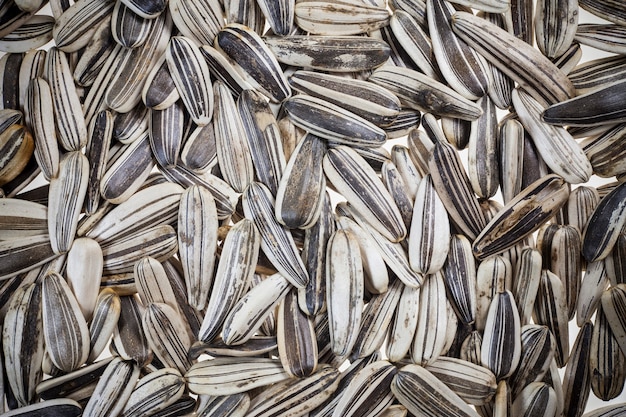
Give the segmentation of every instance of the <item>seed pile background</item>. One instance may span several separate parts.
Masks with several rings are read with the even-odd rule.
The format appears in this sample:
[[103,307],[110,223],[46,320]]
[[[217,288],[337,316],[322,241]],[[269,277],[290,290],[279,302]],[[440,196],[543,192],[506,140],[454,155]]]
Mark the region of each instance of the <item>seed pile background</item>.
[[[622,182],[626,171],[626,3],[614,0],[357,0],[77,0],[5,0],[0,7],[0,117],[0,316],[2,323],[0,410],[8,416],[385,416],[626,416],[626,185]],[[580,61],[586,47],[604,51],[606,58]],[[590,395],[611,403],[583,414]],[[583,9],[606,23],[578,24]],[[600,187],[590,185],[598,176],[607,180]]]

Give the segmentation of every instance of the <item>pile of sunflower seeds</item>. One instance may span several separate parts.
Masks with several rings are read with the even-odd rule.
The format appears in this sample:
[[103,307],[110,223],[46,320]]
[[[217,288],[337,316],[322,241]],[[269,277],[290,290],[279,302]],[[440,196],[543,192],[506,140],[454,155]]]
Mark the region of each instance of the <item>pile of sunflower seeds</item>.
[[[625,416],[626,403],[619,403],[626,377],[626,83],[626,3],[614,0],[222,0],[4,0],[0,10],[0,156],[0,319],[2,323],[0,410],[4,416],[387,416],[583,416],[590,393],[613,404],[587,413],[586,417]],[[581,63],[582,44],[610,53],[609,57]],[[608,21],[604,24],[577,24],[580,8]],[[587,184],[592,175],[613,179],[597,189]],[[575,318],[579,331],[570,347],[569,324]],[[47,4],[52,15],[36,14]]]

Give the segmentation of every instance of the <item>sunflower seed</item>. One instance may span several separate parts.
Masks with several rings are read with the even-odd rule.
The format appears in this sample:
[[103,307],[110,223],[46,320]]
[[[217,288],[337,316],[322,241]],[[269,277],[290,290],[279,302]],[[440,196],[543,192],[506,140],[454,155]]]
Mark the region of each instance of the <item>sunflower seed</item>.
[[[490,255],[500,253],[514,245],[539,228],[545,220],[553,216],[566,202],[569,194],[567,184],[561,177],[551,174],[538,180],[526,188],[505,206],[487,225],[473,243],[473,252],[480,260]],[[519,220],[511,221],[512,217],[520,216]]]
[[111,415],[117,415],[122,412],[124,406],[131,394],[136,383],[139,378],[140,368],[134,362],[115,357],[109,364],[103,374],[100,378],[92,396],[86,405],[82,415],[93,417]]
[[626,304],[626,284],[618,284],[617,286],[611,287],[602,294],[601,303],[602,301],[602,309],[611,328],[612,332],[616,339],[623,353],[626,354],[626,320],[624,320],[624,314],[622,313]]
[[390,52],[389,46],[380,40],[359,36],[309,36],[293,35],[284,37],[268,37],[264,38],[265,43],[274,54],[279,62],[296,67],[341,73],[354,72],[368,70],[380,66],[389,58]]
[[31,405],[15,409],[2,414],[7,417],[45,417],[76,417],[84,415],[81,406],[76,401],[69,399],[54,399],[36,403]]
[[391,390],[399,401],[402,404],[412,413],[416,415],[433,416],[439,415],[477,417],[479,416],[473,408],[466,403],[456,394],[442,382],[426,369],[416,365],[407,365],[400,369],[395,376],[391,384]]
[[[315,315],[321,311],[325,307],[326,293],[326,279],[325,275],[326,267],[326,252],[328,240],[336,228],[332,213],[332,208],[329,194],[325,192],[319,219],[312,227],[306,230],[304,240],[302,252],[302,260],[306,267],[309,276],[309,280],[305,288],[298,291],[298,301],[301,310],[310,315]],[[359,243],[362,253],[362,259],[367,258],[363,256],[363,240],[359,238]],[[368,274],[367,265],[364,261],[364,272]],[[382,268],[386,273],[386,268]]]
[[601,308],[597,312],[590,343],[591,343],[589,357],[589,370],[591,381],[591,387],[595,395],[602,400],[607,401],[617,397],[623,389],[626,378],[626,357],[620,348],[608,322]]
[[101,291],[97,298],[94,310],[89,324],[90,342],[90,352],[86,363],[94,362],[106,347],[117,325],[121,310],[121,306],[120,297],[114,291],[105,288]]
[[542,122],[540,116],[544,108],[541,104],[524,91],[517,89],[513,91],[513,103],[522,123],[532,138],[536,148],[544,161],[556,174],[560,175],[567,181],[573,184],[587,182],[592,172],[591,165],[581,148],[564,129],[559,129]]
[[538,51],[520,39],[491,23],[485,20],[465,12],[456,12],[452,18],[452,28],[459,37],[495,66],[515,81],[537,100],[551,104],[568,99],[574,95],[574,88],[571,82],[557,67]]
[[480,208],[478,201],[470,188],[470,183],[459,156],[455,149],[445,142],[437,141],[430,155],[428,165],[435,189],[452,221],[468,238],[473,239],[485,228],[486,220]]
[[32,202],[15,198],[1,198],[0,203],[0,240],[6,241],[15,238],[21,238],[39,235],[47,233],[47,216],[48,210],[46,206]]
[[312,1],[307,0],[297,2],[295,9],[295,23],[302,29],[315,35],[353,35],[373,31],[389,24],[389,13],[385,8],[369,5],[357,0],[343,0],[332,2]]
[[243,393],[226,396],[213,396],[199,395],[199,403],[195,413],[200,417],[244,417],[250,405],[250,398],[248,394]]
[[252,389],[289,379],[289,374],[286,373],[279,360],[264,358],[228,358],[224,357],[199,362],[193,365],[185,375],[189,390],[194,393],[208,395],[231,395],[248,391]]
[[306,378],[293,378],[282,381],[264,390],[251,401],[250,408],[246,417],[267,417],[278,415],[285,417],[293,417],[302,415],[320,405],[334,393],[339,383],[339,371],[325,364],[320,366],[316,373]]
[[74,81],[80,86],[86,87],[93,85],[100,72],[104,67],[106,62],[113,52],[118,44],[113,39],[111,33],[111,16],[109,15],[99,23],[91,39],[84,49],[74,69],[73,74]]
[[542,261],[541,253],[537,250],[532,248],[524,248],[517,262],[514,276],[514,280],[513,292],[519,315],[521,324],[523,326],[529,323],[533,307],[535,302],[541,275]]
[[119,319],[113,337],[113,346],[121,358],[125,360],[132,360],[137,364],[142,367],[150,363],[153,357],[153,353],[148,346],[148,343],[142,327],[142,318],[144,307],[138,299],[133,295],[127,296],[120,296],[121,309]]
[[409,351],[417,327],[417,323],[419,312],[419,295],[420,289],[404,286],[397,305],[395,314],[389,332],[389,337],[386,352],[390,361],[397,362],[406,356]]
[[182,374],[190,368],[191,363],[186,355],[192,343],[189,334],[188,326],[185,322],[183,317],[173,308],[167,304],[159,303],[151,303],[146,308],[142,317],[142,326],[145,333],[148,344],[158,359],[167,367],[177,368]]
[[626,403],[619,403],[612,405],[608,406],[597,409],[584,414],[584,417],[617,417],[626,410]]
[[580,0],[580,7],[593,14],[604,19],[615,23],[622,24],[626,23],[626,11],[621,3],[610,0],[594,1],[584,0]]
[[234,61],[235,67],[250,84],[268,96],[272,101],[280,103],[291,95],[291,90],[276,58],[259,36],[249,28],[240,24],[231,23],[222,28],[216,38],[219,48]]
[[188,0],[174,0],[167,3],[172,20],[182,35],[192,39],[199,45],[213,45],[214,39],[223,25],[223,18],[224,14],[219,4],[209,0],[198,1]]
[[156,303],[167,304],[179,312],[178,303],[171,284],[162,264],[152,257],[146,257],[138,261],[134,266],[134,274],[137,287],[137,292],[144,304],[148,305],[152,303]]
[[37,235],[21,238],[16,238],[4,241],[0,241],[0,279],[4,280],[12,277],[18,274],[29,271],[47,262],[59,257],[52,249],[50,239],[47,234],[37,234]]
[[111,27],[111,32],[115,41],[124,47],[129,48],[135,48],[142,45],[148,37],[153,23],[153,21],[140,16],[127,6],[121,1],[116,1],[112,14]]
[[341,396],[333,412],[332,416],[370,416],[377,415],[393,401],[393,394],[391,393],[390,384],[396,373],[396,368],[390,363],[386,361],[378,361],[366,366],[355,373],[347,389],[343,391]]
[[4,354],[3,359],[4,370],[6,371],[7,388],[11,389],[16,400],[21,407],[35,402],[35,388],[43,377],[41,366],[44,355],[44,345],[41,294],[41,284],[33,283],[19,287],[9,300],[9,307],[5,316],[3,326],[2,342]]
[[605,267],[610,282],[613,287],[620,283],[626,283],[626,276],[625,269],[626,265],[624,265],[623,260],[624,259],[621,255],[626,248],[626,237],[624,234],[620,234],[611,254],[605,258]]
[[286,164],[285,156],[282,146],[282,139],[280,139],[280,132],[275,118],[265,98],[253,90],[244,90],[237,101],[237,107],[243,121],[249,148],[258,181],[266,185],[271,191],[272,195],[275,195]]
[[[388,249],[382,249],[379,243],[372,241],[375,237],[373,234],[366,232],[362,226],[354,220],[345,216],[339,216],[337,219],[338,226],[349,231],[354,234],[358,241],[363,269],[365,290],[372,294],[382,294],[388,290],[389,280],[389,276],[383,255],[382,256],[381,251],[392,252]],[[385,248],[390,248],[386,244]],[[389,260],[390,254],[387,254]]]
[[50,236],[51,245],[55,253],[61,254],[69,251],[77,229],[78,221],[87,189],[89,164],[87,159],[80,151],[67,153],[59,164],[59,176],[51,179],[49,195],[48,229]]
[[124,50],[117,59],[117,69],[108,83],[104,97],[105,102],[111,109],[121,113],[125,113],[133,109],[141,100],[141,95],[144,83],[153,66],[158,62],[158,58],[165,52],[172,30],[172,21],[167,13],[155,18],[149,35],[145,42],[137,48]]
[[410,353],[412,361],[423,366],[434,363],[442,353],[446,340],[446,334],[448,323],[448,318],[446,298],[446,290],[443,277],[443,273],[440,271],[434,274],[425,276],[424,282],[421,287],[419,305],[419,314],[413,344]]
[[260,245],[260,236],[251,220],[243,219],[230,229],[222,246],[221,256],[218,265],[212,290],[209,296],[205,317],[199,335],[199,340],[210,341],[215,337],[221,328],[226,316],[240,298],[242,294],[250,284]]
[[180,97],[179,91],[176,86],[172,77],[171,72],[166,61],[166,54],[163,54],[154,66],[147,77],[142,90],[142,101],[146,107],[156,110],[164,110],[176,103]]
[[100,188],[101,180],[104,174],[108,157],[108,152],[112,138],[114,121],[113,116],[109,111],[102,111],[97,114],[90,125],[89,134],[89,139],[87,145],[86,154],[90,163],[89,177],[85,205],[85,212],[89,215],[95,214],[100,204]]
[[283,367],[288,374],[293,377],[305,377],[314,373],[317,366],[318,353],[316,336],[312,317],[306,315],[300,309],[298,305],[297,290],[292,289],[285,297],[279,306],[276,322],[277,326],[278,353]]
[[497,123],[495,106],[488,96],[484,96],[479,99],[477,103],[481,108],[483,113],[479,118],[471,123],[468,147],[468,175],[473,190],[480,198],[488,199],[494,196],[498,189],[499,183],[498,173],[499,171],[499,162],[497,156]]
[[389,284],[388,290],[381,294],[377,294],[372,297],[363,311],[359,331],[353,351],[353,357],[361,358],[370,356],[379,350],[385,341],[395,311],[396,311],[404,286],[401,280],[396,279]]
[[466,99],[450,88],[417,71],[406,68],[384,66],[374,71],[368,80],[387,89],[396,95],[404,106],[424,112],[431,112],[440,116],[455,117],[465,120],[475,120],[481,113],[480,108],[474,103]]
[[[364,214],[365,218],[375,229],[392,242],[396,242],[403,239],[406,234],[406,227],[397,206],[392,203],[392,199],[371,167],[351,149],[345,146],[339,146],[328,151],[324,159],[323,165],[325,174],[330,181],[354,206],[356,210]],[[367,202],[363,197],[367,195]]]
[[109,152],[109,164],[101,179],[100,188],[100,193],[103,198],[109,202],[115,204],[120,204],[129,199],[139,189],[150,174],[155,165],[151,149],[149,137],[149,133],[146,130],[141,137],[122,147],[118,158],[111,164],[113,155],[111,149]]
[[98,22],[105,20],[107,16],[111,14],[114,8],[115,2],[111,0],[95,3],[88,0],[79,0],[72,5],[69,9],[65,10],[61,16],[57,18],[53,31],[53,37],[58,48],[66,52],[72,52],[77,51],[87,45],[98,27]]
[[481,349],[481,361],[484,366],[492,370],[498,380],[505,378],[511,375],[517,367],[521,354],[521,334],[519,317],[513,296],[510,291],[497,292],[490,305],[486,320],[482,346]]
[[564,416],[582,416],[589,396],[591,385],[591,376],[589,364],[589,360],[592,340],[593,326],[592,322],[586,322],[580,330],[573,345],[563,378],[564,405],[565,403]]
[[66,268],[67,281],[79,305],[85,319],[89,321],[95,307],[98,295],[100,282],[102,277],[103,259],[102,250],[97,242],[89,238],[77,238],[73,243],[67,255]]
[[224,321],[222,333],[222,338],[227,345],[237,345],[242,344],[249,340],[259,328],[268,315],[270,314],[286,295],[290,289],[289,281],[280,274],[276,274],[262,280],[260,283],[252,287],[232,308]]
[[52,39],[52,32],[55,21],[51,16],[36,15],[29,18],[26,22],[4,37],[0,38],[0,50],[9,53],[20,53],[41,47],[47,43]]
[[340,357],[347,357],[351,352],[357,338],[362,315],[364,286],[362,265],[358,243],[354,235],[350,231],[340,229],[333,233],[329,240],[327,248],[326,281],[326,287],[327,305],[330,329],[330,341],[333,352]]
[[199,49],[191,39],[179,36],[174,36],[170,40],[166,53],[166,60],[171,76],[185,106],[193,121],[199,126],[204,126],[210,122],[213,111],[213,96],[211,80],[208,66]]
[[409,194],[408,190],[395,164],[391,161],[385,161],[381,168],[381,176],[384,185],[391,195],[401,214],[405,226],[408,230],[411,226],[411,220],[413,216],[413,199]]
[[[261,234],[261,247],[272,263],[278,270],[298,288],[304,287],[309,278],[292,236],[289,230],[277,222],[274,216],[275,204],[268,188],[259,183],[253,182],[247,188],[243,195],[242,202],[246,217],[252,219]],[[275,242],[283,242],[283,245],[276,245]]]
[[477,283],[475,262],[471,250],[471,245],[467,238],[462,235],[452,235],[449,240],[449,252],[444,267],[443,271],[449,300],[457,316],[462,323],[469,324],[474,323],[476,316],[477,304],[476,289]]
[[450,20],[455,10],[452,6],[442,0],[427,0],[427,17],[430,28],[437,28],[430,31],[433,47],[433,52],[442,73],[449,85],[463,97],[474,100],[487,94],[489,79],[487,75],[488,69],[486,64],[478,54],[466,44],[458,39],[452,30]]
[[213,281],[213,273],[217,241],[218,218],[214,199],[211,193],[204,188],[194,185],[186,190],[182,195],[178,215],[178,230],[179,252],[185,275],[188,293],[189,303],[198,310],[203,310],[206,306],[210,289]]
[[0,185],[8,185],[13,179],[18,179],[22,172],[27,171],[28,165],[32,158],[35,143],[31,135],[25,126],[14,124],[5,129],[0,135],[0,150],[4,153],[0,159]]
[[105,215],[91,230],[87,232],[86,236],[94,239],[102,245],[112,242],[117,239],[149,228],[157,224],[172,224],[176,220],[183,188],[174,183],[167,182],[148,187],[135,193],[127,200],[117,206]]
[[546,326],[532,325],[522,326],[521,335],[521,354],[520,361],[518,366],[509,379],[509,384],[511,388],[511,396],[516,399],[526,386],[535,381],[542,381],[549,369],[554,356],[555,348],[555,343],[550,331]]
[[557,403],[556,394],[550,386],[542,382],[532,382],[523,389],[515,399],[511,408],[511,414],[518,416],[554,416],[557,408]]
[[178,400],[183,394],[185,382],[179,372],[172,368],[165,368],[160,370],[153,372],[138,380],[129,398],[125,405],[121,415],[125,417],[138,416],[146,415],[146,413],[153,414],[164,409]]
[[563,55],[572,43],[574,39],[578,25],[578,1],[542,0],[536,4],[535,25],[535,36],[537,41],[537,45],[540,51],[549,58],[557,58]]
[[563,285],[559,277],[547,270],[542,270],[538,291],[533,314],[533,320],[536,324],[545,325],[549,328],[553,335],[556,347],[555,354],[555,361],[560,368],[566,364],[569,353],[569,335],[567,315],[567,308]]
[[623,226],[626,221],[624,199],[622,195],[626,190],[626,186],[620,185],[606,196],[602,198],[589,219],[582,238],[582,254],[588,262],[592,262],[606,258],[610,253],[618,238]]
[[482,405],[490,401],[496,392],[496,379],[493,373],[489,370],[483,367],[464,360],[448,357],[441,357],[425,368],[469,404],[476,405]]

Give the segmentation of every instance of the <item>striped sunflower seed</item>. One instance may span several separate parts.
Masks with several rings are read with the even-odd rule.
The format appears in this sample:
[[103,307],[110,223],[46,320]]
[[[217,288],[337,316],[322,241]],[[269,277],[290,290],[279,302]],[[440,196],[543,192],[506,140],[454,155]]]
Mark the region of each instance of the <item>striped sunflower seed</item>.
[[215,37],[223,25],[223,12],[216,2],[208,0],[197,1],[191,0],[174,0],[170,2],[165,2],[169,9],[170,14],[175,25],[183,36],[193,39],[199,45],[213,45]]
[[219,48],[233,60],[235,67],[253,87],[257,88],[275,102],[279,103],[291,96],[291,89],[283,73],[275,56],[259,36],[249,28],[240,24],[231,23],[221,29],[216,38]]
[[417,365],[406,365],[397,372],[391,384],[391,389],[394,394],[401,404],[405,406],[410,412],[416,415],[433,416],[443,415],[456,416],[478,417],[479,415],[473,408],[466,403],[455,393],[429,371]]
[[591,389],[591,376],[589,364],[589,359],[591,347],[593,330],[594,325],[590,322],[586,322],[580,330],[572,347],[563,378],[564,406],[564,415],[573,416],[578,416],[582,415],[586,406]]
[[433,48],[433,53],[436,58],[439,68],[449,85],[456,91],[464,97],[471,100],[475,100],[486,95],[489,87],[488,69],[485,63],[479,55],[464,42],[460,40],[452,31],[451,18],[455,11],[452,5],[442,0],[427,0],[427,16]]
[[477,288],[477,282],[475,262],[471,250],[471,244],[465,236],[461,235],[452,235],[449,240],[449,252],[443,268],[444,280],[448,294],[448,299],[461,323],[470,324],[476,320],[477,300],[476,292]]
[[[526,188],[498,212],[482,231],[473,244],[474,254],[480,259],[495,254],[500,253],[514,245],[539,228],[543,222],[553,216],[566,202],[569,194],[567,183],[559,176],[552,174],[538,180]],[[512,221],[511,218],[519,216],[519,220]]]
[[138,380],[129,398],[125,405],[121,415],[127,417],[141,416],[147,413],[153,414],[166,408],[177,401],[183,394],[185,386],[185,381],[180,373],[176,370],[172,368],[164,368],[149,374]]
[[340,357],[347,357],[351,352],[357,338],[362,315],[364,286],[362,265],[358,243],[354,235],[350,231],[340,229],[333,233],[329,240],[327,248],[326,281],[326,301],[328,313],[330,330],[330,341],[333,352]]
[[[308,274],[300,256],[291,232],[285,227],[277,222],[275,215],[275,204],[269,189],[262,184],[253,181],[247,188],[242,197],[242,203],[246,217],[254,221],[255,225],[261,234],[261,248],[271,262],[292,284],[298,288],[304,287],[308,280]],[[277,246],[276,242],[283,242]]]
[[358,0],[342,0],[334,2],[316,1],[298,1],[295,8],[295,23],[302,29],[313,34],[335,36],[359,34],[372,31],[388,25],[390,14],[384,7],[366,4]]
[[41,291],[41,284],[33,284],[23,285],[14,292],[9,301],[7,312],[4,319],[2,336],[3,358],[3,363],[6,376],[7,385],[5,389],[12,392],[15,400],[20,406],[25,406],[34,402],[36,398],[35,388],[43,378],[43,372],[41,366],[44,355],[44,345],[42,311]]
[[515,399],[511,407],[511,413],[517,416],[553,416],[556,414],[557,404],[556,394],[553,388],[542,382],[532,382],[523,389]]
[[243,393],[225,396],[215,396],[199,395],[198,406],[195,413],[200,417],[244,417],[250,406],[250,398],[248,394]]
[[167,367],[176,368],[181,374],[185,372],[190,368],[191,364],[187,354],[192,342],[189,333],[188,326],[184,319],[177,310],[167,304],[159,303],[151,303],[146,308],[142,317],[142,326],[145,333],[148,344],[158,359]]
[[55,253],[61,254],[66,252],[70,249],[76,233],[80,213],[82,209],[88,185],[89,163],[86,157],[79,150],[65,154],[59,165],[59,173],[57,177],[51,179],[49,193],[48,226],[51,245]]
[[424,112],[431,112],[440,116],[455,117],[465,120],[475,120],[481,113],[480,108],[474,103],[468,100],[449,87],[417,71],[406,68],[384,66],[374,71],[368,80],[386,88],[397,96],[404,106]]
[[199,311],[203,310],[206,306],[213,280],[214,267],[217,242],[218,222],[217,212],[214,199],[211,193],[204,188],[195,185],[190,187],[182,194],[178,214],[178,230],[179,256],[182,263],[188,292],[188,298],[191,305]]
[[552,333],[555,343],[555,359],[556,363],[559,367],[563,367],[567,362],[569,354],[569,335],[567,315],[567,308],[563,285],[559,278],[549,271],[543,269],[541,276],[533,314],[533,321],[537,324],[547,326]]
[[53,416],[78,417],[84,415],[82,407],[74,400],[62,398],[63,399],[54,399],[40,402],[27,406],[19,408],[6,412],[4,415],[8,417],[36,417]]
[[306,378],[293,378],[282,381],[262,391],[259,395],[252,399],[247,417],[269,417],[275,415],[280,415],[286,417],[294,417],[302,415],[320,405],[334,393],[339,383],[339,371],[325,364],[320,366],[316,373]]
[[125,404],[131,395],[134,387],[139,377],[140,369],[135,362],[122,359],[118,357],[113,359],[109,364],[100,378],[94,392],[85,407],[83,412],[83,416],[96,417],[110,415],[110,414],[117,415],[121,413]]
[[121,312],[121,304],[120,297],[112,290],[106,288],[101,291],[97,298],[94,310],[89,324],[90,344],[90,352],[86,363],[93,363],[105,349],[117,325]]
[[614,335],[623,353],[626,354],[626,322],[623,312],[626,305],[626,284],[618,284],[618,285],[611,287],[602,294],[601,303],[602,301],[602,309]]
[[607,271],[604,261],[598,261],[587,264],[584,276],[579,290],[576,315],[578,324],[580,328],[586,321],[590,320],[597,309],[601,300],[602,293],[605,291],[610,281],[607,275]]
[[[626,116],[617,103],[621,100],[626,91],[626,82],[618,81],[598,89],[552,105],[544,110],[542,117],[546,123],[562,125],[581,126],[590,126],[612,124],[626,121]],[[585,102],[585,106],[581,105]]]
[[204,126],[210,122],[213,112],[213,98],[212,85],[208,66],[199,49],[191,39],[179,36],[174,36],[170,40],[166,53],[166,60],[171,76],[185,106],[193,121],[199,126]]
[[117,1],[113,9],[111,23],[111,34],[116,42],[126,48],[135,48],[142,45],[146,40],[150,32],[153,21],[140,16],[127,6],[121,1]]
[[541,0],[536,4],[535,25],[535,35],[537,42],[537,46],[542,53],[549,58],[557,58],[564,54],[572,43],[577,32],[579,11],[578,1],[560,0]]
[[528,91],[536,100],[551,104],[571,98],[574,94],[574,88],[570,80],[557,67],[538,51],[525,42],[495,25],[485,20],[465,12],[456,12],[452,18],[452,28],[458,36],[490,62]]
[[626,378],[626,357],[620,348],[601,307],[597,312],[590,343],[589,364],[591,385],[594,395],[606,401],[616,398],[623,390]]
[[289,281],[280,274],[276,274],[267,277],[254,286],[233,306],[225,320],[223,325],[222,336],[224,343],[228,345],[239,345],[244,343],[252,337],[257,330],[264,324],[264,320],[272,313],[289,291],[291,287]]
[[54,365],[66,373],[76,369],[85,363],[89,354],[90,342],[88,327],[75,296],[63,277],[54,272],[46,275],[42,282],[43,330],[46,342],[46,349]]
[[180,98],[180,94],[175,84],[166,60],[166,53],[159,58],[159,59],[152,69],[146,80],[142,90],[142,101],[145,107],[157,110],[164,110],[174,104]]
[[208,395],[231,395],[244,392],[288,379],[289,377],[278,360],[266,358],[231,358],[223,357],[199,362],[193,365],[185,375],[189,390],[194,393]]
[[527,325],[522,327],[521,332],[521,352],[520,361],[518,366],[509,379],[509,383],[512,397],[516,398],[523,390],[529,384],[535,381],[542,381],[549,369],[554,356],[555,348],[555,343],[550,331],[546,326],[532,325]]
[[77,51],[87,45],[98,26],[98,23],[112,13],[115,3],[111,0],[97,3],[93,3],[87,0],[79,0],[66,10],[56,20],[53,32],[53,37],[57,47],[66,52],[72,52]]
[[626,215],[623,194],[626,190],[626,186],[620,185],[601,200],[591,215],[582,236],[582,254],[588,262],[592,262],[606,258],[608,256],[616,242],[626,220]]
[[276,319],[277,329],[278,353],[283,367],[290,376],[302,378],[313,374],[317,368],[318,350],[313,318],[301,311],[298,305],[297,289],[292,289],[285,297],[279,306]]
[[420,289],[419,312],[415,334],[412,347],[410,353],[412,361],[423,366],[434,363],[442,353],[445,345],[448,322],[448,318],[446,294],[446,290],[443,277],[443,273],[440,271],[432,275],[425,276],[424,282]]
[[321,164],[326,148],[324,140],[308,132],[300,141],[293,152],[286,166],[278,187],[275,206],[276,217],[278,221],[290,229],[307,229],[311,227],[318,221],[324,202],[326,179]]
[[356,152],[346,146],[340,146],[327,151],[323,163],[325,174],[334,187],[344,195],[357,211],[363,214],[367,222],[380,233],[392,242],[398,242],[406,236],[406,229],[399,210],[373,170]]
[[211,341],[219,332],[227,315],[232,309],[243,293],[250,285],[255,263],[258,256],[260,245],[260,235],[250,219],[242,219],[230,229],[222,246],[221,254],[215,275],[214,284],[209,296],[205,316],[199,334],[199,339],[205,341]]

